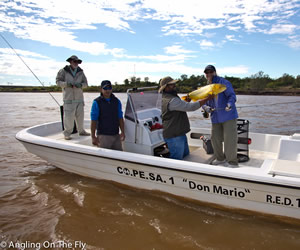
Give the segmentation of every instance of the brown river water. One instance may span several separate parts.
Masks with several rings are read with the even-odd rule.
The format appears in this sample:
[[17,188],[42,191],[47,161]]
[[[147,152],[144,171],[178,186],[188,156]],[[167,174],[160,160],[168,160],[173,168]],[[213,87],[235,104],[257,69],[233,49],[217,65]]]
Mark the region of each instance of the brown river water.
[[[0,93],[0,249],[122,249],[126,250],[195,249],[215,250],[220,249],[300,249],[300,223],[280,220],[265,215],[229,210],[171,196],[163,193],[146,191],[127,187],[112,182],[91,179],[68,173],[27,152],[15,138],[17,132],[27,127],[60,119],[59,108],[48,93]],[[250,131],[255,132],[282,134],[300,133],[300,103],[279,105],[273,103],[300,101],[300,97],[258,96],[238,96],[237,106],[261,104],[266,105],[238,109],[240,117],[250,120]],[[189,114],[191,125],[209,127],[211,121],[203,119],[199,110]],[[89,113],[93,99],[97,97],[97,93],[85,93],[85,118],[89,120]],[[126,100],[126,94],[115,94],[121,99],[124,111]],[[62,93],[53,93],[55,98],[62,104]]]

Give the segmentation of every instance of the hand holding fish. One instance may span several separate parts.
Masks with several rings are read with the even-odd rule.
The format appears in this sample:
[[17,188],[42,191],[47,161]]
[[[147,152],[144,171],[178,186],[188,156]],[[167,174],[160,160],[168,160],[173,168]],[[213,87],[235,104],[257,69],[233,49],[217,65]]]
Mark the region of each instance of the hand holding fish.
[[209,100],[213,99],[215,96],[216,95],[211,94],[210,93],[207,97],[199,101],[201,106],[202,106]]
[[190,99],[189,94],[187,94],[186,99],[185,97],[184,101],[189,102],[191,102],[191,97]]

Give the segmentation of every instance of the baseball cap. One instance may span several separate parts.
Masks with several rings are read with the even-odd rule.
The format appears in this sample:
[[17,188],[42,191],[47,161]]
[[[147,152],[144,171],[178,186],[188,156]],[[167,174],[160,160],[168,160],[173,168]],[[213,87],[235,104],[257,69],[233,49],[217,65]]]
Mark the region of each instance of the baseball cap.
[[216,72],[216,68],[212,65],[207,65],[205,68],[204,73],[208,72],[206,71],[211,71]]
[[108,80],[103,80],[101,83],[101,88],[110,87],[112,87],[112,85],[110,81]]

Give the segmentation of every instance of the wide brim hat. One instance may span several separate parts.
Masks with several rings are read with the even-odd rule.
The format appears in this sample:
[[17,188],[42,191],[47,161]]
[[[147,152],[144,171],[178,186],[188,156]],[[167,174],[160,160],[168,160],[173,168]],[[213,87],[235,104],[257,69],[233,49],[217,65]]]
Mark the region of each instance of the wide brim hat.
[[76,61],[79,63],[77,64],[81,64],[82,62],[83,61],[76,56],[77,55],[73,55],[66,60],[67,62]]
[[175,80],[169,76],[165,77],[160,80],[160,88],[158,92],[162,92],[166,87],[168,84],[175,84],[175,83],[179,81],[177,80]]

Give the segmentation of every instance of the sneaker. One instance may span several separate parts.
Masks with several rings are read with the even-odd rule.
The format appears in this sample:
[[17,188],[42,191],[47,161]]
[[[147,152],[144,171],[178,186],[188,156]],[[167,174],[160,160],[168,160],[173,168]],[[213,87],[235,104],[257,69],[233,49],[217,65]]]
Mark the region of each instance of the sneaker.
[[220,165],[226,167],[231,168],[238,168],[239,166],[238,165],[234,165],[227,162],[224,163]]
[[78,134],[81,136],[90,136],[90,133],[89,133],[84,130]]
[[64,139],[67,140],[71,140],[72,139],[71,136],[66,136],[65,134]]
[[211,164],[212,165],[220,165],[226,163],[226,161],[224,160],[220,161],[216,159],[212,161]]

